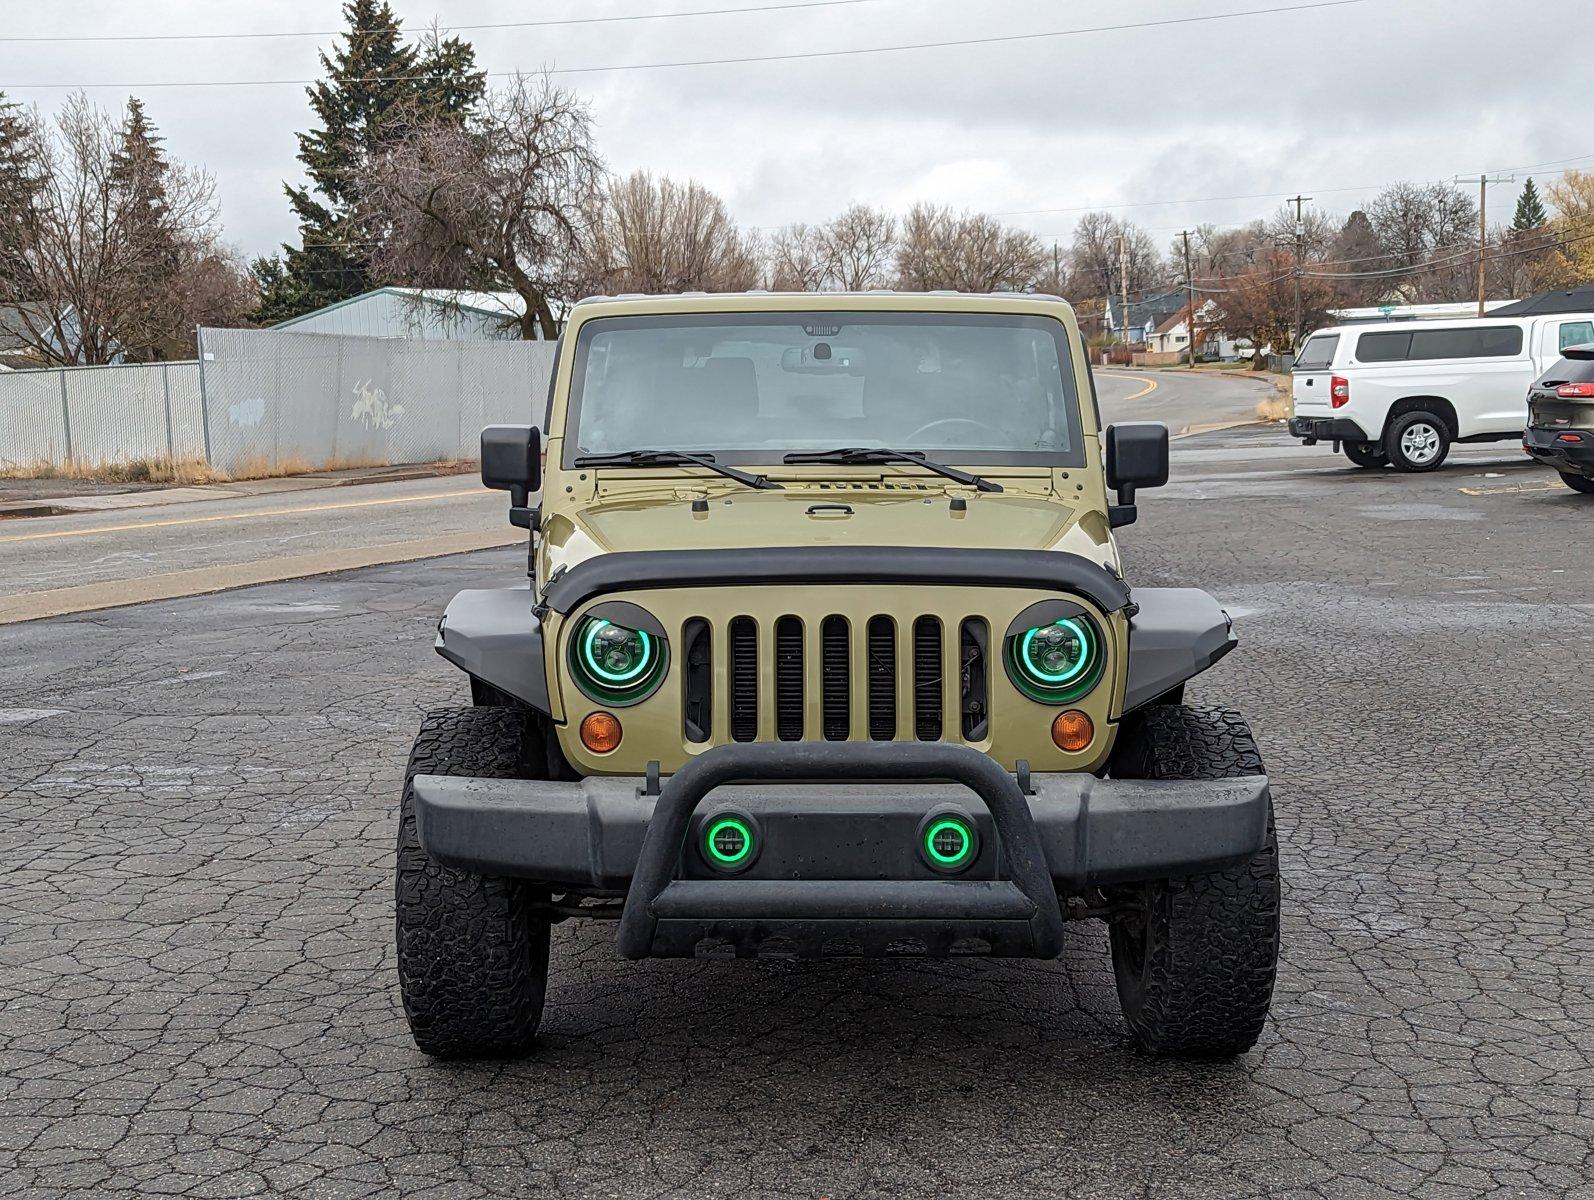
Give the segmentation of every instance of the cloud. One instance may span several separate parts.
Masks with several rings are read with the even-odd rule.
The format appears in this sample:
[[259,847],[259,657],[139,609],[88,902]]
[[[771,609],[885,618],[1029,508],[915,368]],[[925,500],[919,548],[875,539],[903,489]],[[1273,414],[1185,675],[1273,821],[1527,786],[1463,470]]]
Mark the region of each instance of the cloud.
[[[1138,31],[898,53],[731,66],[564,76],[562,81],[590,98],[610,165],[699,178],[725,195],[740,220],[755,227],[824,219],[855,200],[903,208],[917,199],[996,211],[1373,185],[1594,154],[1580,74],[1545,69],[1545,31],[1581,26],[1587,0],[1544,0],[1527,20],[1501,20],[1498,0],[1374,0],[1348,7]],[[1139,0],[1131,9],[1101,0],[1046,5],[1035,0],[872,0],[829,8],[469,34],[491,71],[766,54],[1010,34],[1246,8],[1253,0]],[[252,255],[295,235],[280,185],[300,179],[293,134],[311,121],[302,87],[142,90],[175,155],[216,174],[229,237]],[[315,38],[236,42],[3,44],[0,76],[15,83],[301,77],[317,75]],[[285,0],[267,7],[222,6],[199,0],[144,0],[138,5],[89,0],[74,7],[70,29],[59,7],[40,5],[8,16],[9,34],[330,28],[342,22],[333,0]],[[1233,223],[1272,212],[1274,200],[1129,208],[1124,214],[1158,232],[1200,222]],[[547,10],[500,9],[480,1],[455,5],[448,15],[463,23],[536,18]],[[1059,211],[1011,219],[1045,236],[1066,236],[1079,214]],[[590,0],[582,14],[657,11],[637,0]],[[1343,213],[1371,193],[1323,192],[1318,203]],[[427,24],[429,13],[399,3],[411,29]],[[61,92],[18,92],[50,110]],[[101,104],[121,104],[119,91],[94,91]],[[1509,204],[1510,188],[1490,200]]]

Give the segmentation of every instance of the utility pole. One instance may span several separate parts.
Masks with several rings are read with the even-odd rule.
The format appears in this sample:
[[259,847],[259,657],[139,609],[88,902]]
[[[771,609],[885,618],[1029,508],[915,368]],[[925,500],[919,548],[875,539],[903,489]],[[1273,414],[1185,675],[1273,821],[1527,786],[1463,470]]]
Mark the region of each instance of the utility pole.
[[1291,351],[1297,350],[1301,342],[1303,318],[1301,288],[1304,235],[1303,204],[1313,198],[1299,195],[1290,201],[1295,207],[1294,256],[1294,320],[1292,328],[1292,338]]
[[1188,349],[1188,367],[1193,370],[1195,366],[1196,344],[1195,326],[1196,316],[1196,292],[1191,264],[1190,249],[1190,231],[1186,230],[1180,233],[1183,243],[1183,254],[1187,291],[1188,306],[1187,325]]
[[[1479,217],[1477,280],[1477,317],[1485,316],[1487,233],[1486,210],[1486,189],[1488,184],[1514,181],[1514,175],[1491,175],[1481,174],[1477,178],[1479,189],[1478,211]],[[1453,179],[1454,183],[1471,182],[1471,177],[1462,177],[1458,176]]]
[[1121,229],[1119,233],[1119,258],[1121,313],[1121,331],[1126,352],[1128,352],[1129,340],[1128,336],[1129,324],[1128,295],[1128,259],[1126,233]]

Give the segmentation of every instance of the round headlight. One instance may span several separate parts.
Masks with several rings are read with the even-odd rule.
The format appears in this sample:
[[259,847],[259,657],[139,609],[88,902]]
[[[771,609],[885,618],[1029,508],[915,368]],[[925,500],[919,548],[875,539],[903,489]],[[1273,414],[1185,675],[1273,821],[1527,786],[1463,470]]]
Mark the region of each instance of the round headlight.
[[570,658],[575,681],[586,696],[606,705],[622,706],[639,702],[655,691],[663,678],[667,664],[667,644],[663,639],[644,630],[629,628],[604,618],[588,617],[579,626],[570,644]]
[[1101,678],[1104,665],[1101,638],[1095,626],[1087,617],[1080,615],[1060,619],[1050,624],[1030,628],[1009,638],[1007,655],[1009,675],[1018,688],[1033,699],[1045,703],[1069,702],[1091,690]]

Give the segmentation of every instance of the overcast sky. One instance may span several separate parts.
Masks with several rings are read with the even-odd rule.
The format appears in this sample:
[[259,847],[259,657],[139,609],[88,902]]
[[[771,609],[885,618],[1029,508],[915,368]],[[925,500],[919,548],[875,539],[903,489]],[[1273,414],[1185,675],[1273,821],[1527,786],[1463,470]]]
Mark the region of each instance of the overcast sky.
[[[823,220],[855,200],[901,210],[919,199],[994,212],[1112,207],[1150,229],[1160,247],[1187,223],[1233,224],[1272,211],[1283,197],[1301,190],[1341,214],[1397,178],[1434,179],[1584,157],[1572,166],[1594,168],[1586,72],[1569,68],[1559,36],[1582,37],[1591,0],[1367,0],[1352,5],[1136,30],[798,61],[570,74],[560,80],[590,99],[609,166],[695,177],[719,191],[746,226]],[[52,112],[66,92],[21,84],[122,84],[89,92],[107,107],[139,93],[175,155],[216,175],[227,237],[251,256],[294,234],[281,182],[299,179],[294,134],[311,120],[302,86],[128,87],[166,82],[311,78],[321,37],[227,41],[0,42],[0,88]],[[1034,33],[1298,4],[1290,0],[861,0],[825,7],[466,33],[490,72],[835,50]],[[327,31],[342,25],[338,0],[76,0],[70,5],[4,2],[0,37]],[[772,5],[791,0],[575,0],[533,5],[505,0],[394,0],[408,28]],[[1078,211],[1054,211],[1004,218],[1066,245]],[[1521,182],[1491,189],[1491,215],[1507,215]],[[1191,203],[1187,201],[1254,193],[1266,198]],[[1565,167],[1534,170],[1541,183]]]

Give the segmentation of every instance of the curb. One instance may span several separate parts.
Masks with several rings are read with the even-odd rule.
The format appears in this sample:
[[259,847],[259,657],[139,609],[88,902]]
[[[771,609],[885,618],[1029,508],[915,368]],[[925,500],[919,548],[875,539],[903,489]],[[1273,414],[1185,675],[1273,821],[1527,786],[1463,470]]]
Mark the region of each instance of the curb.
[[401,465],[388,468],[358,468],[365,473],[341,475],[312,473],[215,484],[193,485],[178,484],[127,492],[112,492],[0,502],[0,520],[99,513],[291,492],[380,483],[390,483],[467,474],[477,470],[474,463],[440,465],[436,464]]

